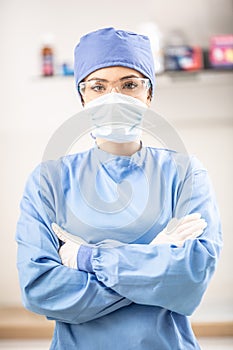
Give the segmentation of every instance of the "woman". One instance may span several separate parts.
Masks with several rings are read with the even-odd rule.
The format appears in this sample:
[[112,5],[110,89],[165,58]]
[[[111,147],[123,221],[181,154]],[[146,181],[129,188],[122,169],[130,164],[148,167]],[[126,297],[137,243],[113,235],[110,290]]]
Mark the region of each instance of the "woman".
[[218,210],[207,172],[196,158],[165,149],[143,147],[140,141],[140,128],[154,94],[155,79],[152,55],[148,37],[108,27],[85,35],[75,49],[75,80],[84,109],[91,118],[93,125],[92,135],[96,140],[96,146],[87,151],[43,163],[29,177],[21,204],[21,215],[18,223],[16,237],[18,244],[18,267],[23,301],[26,308],[56,321],[56,325],[51,350],[78,349],[84,350],[121,349],[159,350],[174,349],[200,349],[187,318],[198,306],[215,269],[221,247],[221,234]]

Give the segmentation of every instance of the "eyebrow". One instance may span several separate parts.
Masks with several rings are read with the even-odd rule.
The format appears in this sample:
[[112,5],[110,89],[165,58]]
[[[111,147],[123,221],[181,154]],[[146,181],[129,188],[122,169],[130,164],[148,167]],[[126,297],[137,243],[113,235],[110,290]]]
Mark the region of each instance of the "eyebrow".
[[[140,78],[142,77],[132,74],[131,75],[125,76],[119,79],[121,81],[126,79],[135,78]],[[91,81],[96,80],[102,82],[109,82],[109,80],[101,78],[95,77],[92,78],[87,80],[87,81]]]

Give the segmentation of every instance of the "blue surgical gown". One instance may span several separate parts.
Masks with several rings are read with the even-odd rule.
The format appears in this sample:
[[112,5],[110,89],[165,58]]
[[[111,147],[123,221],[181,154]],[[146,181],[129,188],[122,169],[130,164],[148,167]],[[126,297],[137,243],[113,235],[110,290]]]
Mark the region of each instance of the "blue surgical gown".
[[[183,350],[200,349],[191,328],[189,318],[200,302],[216,267],[216,263],[222,246],[220,221],[214,193],[206,170],[195,157],[164,149],[145,147],[131,156],[119,156],[110,154],[95,147],[90,150],[41,163],[32,173],[27,182],[21,204],[21,212],[17,227],[16,238],[18,245],[17,263],[23,302],[26,308],[57,322],[50,350],[101,350],[106,349],[123,350]],[[74,236],[80,236],[92,245],[92,261],[93,273],[73,269],[62,265],[58,252],[61,243],[51,229],[51,222],[55,222]],[[152,240],[168,223],[172,217],[179,218],[198,211],[206,221],[208,225],[201,236],[192,240],[187,240],[181,248],[170,244],[148,245]],[[120,245],[111,245],[99,243],[107,239],[121,241]]]

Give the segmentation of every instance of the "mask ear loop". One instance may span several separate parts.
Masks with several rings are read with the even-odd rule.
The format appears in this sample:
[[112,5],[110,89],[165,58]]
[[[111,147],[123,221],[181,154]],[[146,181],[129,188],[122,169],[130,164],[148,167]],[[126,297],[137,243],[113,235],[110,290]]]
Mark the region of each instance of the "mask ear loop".
[[143,146],[142,140],[140,140],[140,147],[138,151],[142,151],[141,150]]
[[95,141],[96,139],[96,138],[91,131],[90,135]]

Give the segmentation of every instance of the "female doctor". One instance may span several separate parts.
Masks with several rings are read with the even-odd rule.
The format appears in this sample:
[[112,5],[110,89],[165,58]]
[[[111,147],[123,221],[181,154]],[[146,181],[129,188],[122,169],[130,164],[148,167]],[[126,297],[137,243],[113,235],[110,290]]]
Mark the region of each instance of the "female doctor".
[[167,149],[144,147],[140,141],[140,126],[153,97],[155,86],[155,78],[152,54],[148,37],[112,28],[104,28],[83,36],[75,49],[75,79],[78,92],[85,110],[93,125],[92,135],[96,140],[94,147],[84,152],[41,163],[29,177],[21,203],[21,213],[17,227],[18,259],[17,263],[23,302],[26,308],[57,322],[50,350],[101,350],[105,349],[122,350],[179,350],[200,349],[191,328],[188,317],[198,306],[214,272],[221,248],[221,238],[220,221],[216,202],[207,172],[196,158]]

